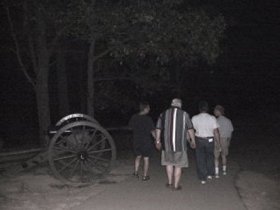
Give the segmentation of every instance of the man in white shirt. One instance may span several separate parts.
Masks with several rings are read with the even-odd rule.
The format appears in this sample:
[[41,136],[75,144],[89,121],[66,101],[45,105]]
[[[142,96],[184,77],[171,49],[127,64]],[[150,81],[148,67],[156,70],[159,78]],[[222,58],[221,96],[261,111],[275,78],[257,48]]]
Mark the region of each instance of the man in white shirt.
[[219,158],[221,154],[222,160],[222,165],[223,175],[226,175],[227,171],[227,157],[233,130],[233,126],[231,120],[224,116],[224,109],[221,105],[217,105],[214,110],[214,113],[217,118],[218,126],[219,124],[220,142],[220,146],[219,148],[217,144],[215,147],[215,153],[214,151],[215,159],[215,174],[216,178],[219,178]]
[[199,103],[199,108],[200,114],[193,116],[192,119],[193,126],[195,130],[196,153],[197,167],[198,177],[203,185],[206,183],[206,179],[212,179],[215,173],[214,156],[214,140],[219,145],[220,140],[218,128],[219,127],[217,121],[215,117],[207,113],[208,111],[208,104],[205,100]]

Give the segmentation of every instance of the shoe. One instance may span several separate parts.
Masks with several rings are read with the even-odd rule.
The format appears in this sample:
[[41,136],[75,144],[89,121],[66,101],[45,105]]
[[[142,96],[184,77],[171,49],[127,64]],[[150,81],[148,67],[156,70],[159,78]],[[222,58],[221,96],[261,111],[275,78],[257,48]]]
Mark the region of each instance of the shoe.
[[148,176],[143,176],[142,179],[142,181],[147,181],[151,178]]
[[225,171],[223,171],[223,175],[227,175],[227,172]]
[[139,174],[136,172],[135,171],[132,175],[137,178],[139,178]]
[[209,175],[208,177],[207,175],[207,179],[211,180],[212,178],[213,177]]
[[202,179],[201,184],[205,185],[203,184],[206,184],[206,182],[207,181],[203,180]]
[[171,189],[172,188],[172,184],[166,183],[165,187],[166,185],[166,187]]
[[215,178],[217,179],[220,178],[219,174],[215,174]]
[[182,186],[177,186],[179,187],[174,187],[173,190],[176,191],[182,190]]

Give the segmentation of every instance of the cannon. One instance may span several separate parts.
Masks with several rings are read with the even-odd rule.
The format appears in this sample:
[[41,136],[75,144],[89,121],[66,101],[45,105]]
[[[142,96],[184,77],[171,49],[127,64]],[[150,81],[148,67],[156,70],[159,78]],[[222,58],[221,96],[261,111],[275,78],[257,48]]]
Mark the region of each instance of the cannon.
[[49,134],[51,138],[48,148],[48,161],[52,171],[55,176],[64,183],[70,185],[77,185],[90,184],[97,178],[102,176],[110,171],[112,165],[116,158],[116,147],[113,139],[107,130],[102,127],[95,119],[85,114],[76,113],[64,117],[56,123],[55,128],[49,131]]

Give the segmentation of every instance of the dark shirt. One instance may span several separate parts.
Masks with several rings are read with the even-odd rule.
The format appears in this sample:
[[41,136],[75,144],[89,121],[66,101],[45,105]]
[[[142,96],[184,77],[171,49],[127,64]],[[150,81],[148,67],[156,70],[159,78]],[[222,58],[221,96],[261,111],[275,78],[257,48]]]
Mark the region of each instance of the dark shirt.
[[132,116],[129,122],[129,127],[132,128],[133,134],[133,139],[134,145],[152,145],[152,139],[151,130],[152,132],[155,128],[154,124],[151,117],[147,115],[142,115],[136,114]]

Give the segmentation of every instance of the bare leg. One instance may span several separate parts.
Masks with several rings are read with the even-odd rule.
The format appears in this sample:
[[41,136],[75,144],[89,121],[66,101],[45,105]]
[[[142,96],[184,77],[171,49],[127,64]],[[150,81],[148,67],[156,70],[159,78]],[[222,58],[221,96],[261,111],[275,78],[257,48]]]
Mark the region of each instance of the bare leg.
[[144,177],[147,176],[149,167],[149,157],[144,157],[144,171],[143,175]]
[[141,156],[137,156],[135,159],[135,173],[138,173],[141,159],[142,156],[140,155]]
[[226,175],[227,173],[227,166],[226,168],[227,161],[226,156],[222,154],[222,165],[223,175]]
[[182,169],[179,167],[175,167],[174,178],[174,188],[178,188],[182,172]]
[[222,154],[222,165],[225,166],[227,165],[227,161],[226,156]]
[[172,185],[170,184],[172,184],[173,172],[173,166],[171,165],[167,165],[166,167],[166,171],[168,179],[168,184]]
[[220,152],[219,154],[215,154],[215,177],[218,178],[219,178],[219,164]]

